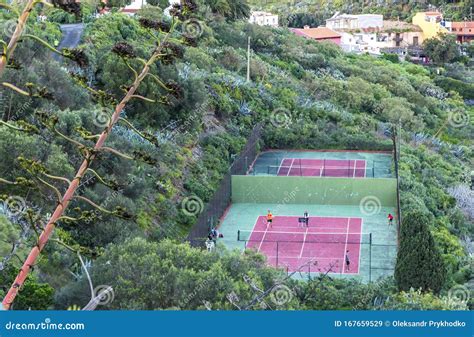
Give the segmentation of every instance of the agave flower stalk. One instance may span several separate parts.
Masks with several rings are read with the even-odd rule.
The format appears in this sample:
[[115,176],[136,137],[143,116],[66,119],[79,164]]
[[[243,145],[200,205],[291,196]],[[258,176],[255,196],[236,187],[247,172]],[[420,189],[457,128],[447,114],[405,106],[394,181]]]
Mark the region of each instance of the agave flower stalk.
[[[88,153],[75,175],[74,179],[70,182],[66,191],[62,197],[39,237],[36,245],[30,252],[20,271],[2,302],[4,308],[8,310],[11,306],[24,283],[28,275],[51,236],[56,226],[56,223],[65,217],[64,213],[68,207],[70,202],[76,197],[75,195],[81,180],[88,171],[91,164],[98,153],[111,148],[103,146],[111,133],[113,127],[119,122],[121,113],[131,99],[135,98],[137,90],[142,82],[150,73],[151,66],[159,59],[163,57],[163,52],[167,45],[167,42],[174,29],[176,23],[173,19],[172,28],[156,46],[150,58],[144,64],[140,72],[131,85],[122,99],[116,106],[107,126],[99,136],[92,152]],[[33,4],[35,1],[28,1]],[[15,42],[20,37],[17,36]]]

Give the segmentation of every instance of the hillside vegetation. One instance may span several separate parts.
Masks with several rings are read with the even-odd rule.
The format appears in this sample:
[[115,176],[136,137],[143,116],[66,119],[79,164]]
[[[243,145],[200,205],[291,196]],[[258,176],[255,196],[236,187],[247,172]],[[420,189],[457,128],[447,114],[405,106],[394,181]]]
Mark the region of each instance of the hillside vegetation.
[[[473,154],[473,108],[466,106],[460,93],[439,84],[430,69],[408,63],[394,63],[364,55],[345,55],[336,45],[314,42],[295,36],[285,28],[275,29],[251,25],[238,19],[248,14],[247,6],[219,11],[199,0],[198,22],[199,38],[185,44],[176,42],[173,59],[153,64],[151,70],[181,94],[169,95],[156,80],[147,79],[139,89],[139,95],[156,98],[157,102],[133,101],[121,113],[153,141],[143,139],[122,124],[115,126],[107,145],[126,153],[139,153],[142,160],[128,160],[104,152],[93,169],[116,189],[112,190],[97,180],[84,180],[80,187],[81,194],[107,208],[124,210],[120,218],[100,212],[94,219],[80,218],[84,210],[95,211],[88,203],[77,201],[79,209],[72,208],[67,215],[80,220],[60,222],[51,241],[19,298],[16,308],[61,309],[86,303],[89,295],[87,281],[76,254],[63,244],[78,250],[87,258],[95,284],[112,284],[117,296],[109,309],[204,309],[206,300],[215,309],[235,309],[228,300],[228,293],[234,293],[243,301],[250,301],[252,292],[242,275],[248,275],[260,287],[268,287],[274,280],[284,278],[283,273],[265,266],[262,256],[224,251],[214,256],[181,243],[199,215],[183,211],[182,200],[188,196],[197,196],[205,203],[210,199],[255,124],[264,122],[263,148],[385,150],[392,148],[391,131],[398,130],[401,139],[400,176],[402,212],[413,212],[428,220],[425,227],[446,274],[435,288],[411,289],[390,278],[366,285],[353,281],[332,279],[324,276],[308,282],[285,280],[295,297],[284,308],[306,309],[467,309],[466,305],[448,296],[453,286],[466,284],[474,277],[471,260],[474,229],[468,205],[462,202],[469,188]],[[89,61],[82,71],[69,61],[67,68],[51,60],[49,51],[35,42],[24,43],[15,51],[15,60],[23,67],[8,70],[2,80],[23,88],[27,82],[39,83],[55,96],[52,100],[25,98],[10,90],[2,90],[2,120],[19,126],[22,120],[38,125],[35,113],[41,111],[58,118],[57,129],[64,135],[76,140],[83,140],[84,130],[101,131],[104,112],[89,92],[68,74],[118,99],[135,74],[112,49],[125,41],[137,57],[144,57],[154,46],[147,29],[136,19],[116,12],[88,22],[80,47]],[[26,134],[0,125],[0,177],[13,182],[18,177],[29,179],[28,163],[18,158],[34,158],[56,176],[72,177],[81,159],[78,149],[63,138],[54,136],[47,130]],[[18,216],[5,212],[0,218],[2,257],[16,244],[15,253],[20,259],[9,257],[0,276],[0,296],[8,289],[18,268],[36,239],[36,232],[27,225],[31,211]],[[0,185],[0,197],[21,196],[29,208],[42,219],[56,206],[55,191],[46,187]],[[58,25],[33,21],[30,30],[51,42],[59,36]],[[251,39],[250,82],[246,82],[246,52],[248,35]],[[142,12],[149,19],[166,21],[160,10]],[[139,66],[139,60],[130,58],[130,65]],[[206,289],[195,294],[195,288]]]

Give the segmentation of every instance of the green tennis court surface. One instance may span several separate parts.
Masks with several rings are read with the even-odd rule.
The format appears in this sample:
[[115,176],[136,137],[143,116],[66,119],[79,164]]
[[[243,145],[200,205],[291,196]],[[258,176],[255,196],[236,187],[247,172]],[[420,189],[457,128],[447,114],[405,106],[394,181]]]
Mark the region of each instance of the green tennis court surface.
[[[364,282],[374,281],[383,276],[393,275],[397,251],[397,233],[396,224],[388,225],[387,214],[396,214],[396,180],[392,175],[391,154],[384,153],[298,151],[269,151],[263,153],[257,158],[249,175],[232,175],[232,204],[221,221],[219,230],[224,236],[219,242],[232,249],[253,249],[264,255],[268,265],[291,272],[298,271],[295,277],[304,277],[324,273],[343,278],[356,278]],[[310,214],[308,227],[301,226],[300,219],[306,211]],[[271,227],[267,226],[266,215],[269,209],[275,217]],[[277,169],[268,168],[273,164]]]
[[[357,278],[364,282],[374,281],[383,276],[393,275],[396,256],[396,225],[389,226],[386,218],[389,213],[395,214],[395,207],[381,207],[370,215],[362,214],[359,206],[336,205],[332,206],[322,205],[271,203],[261,204],[237,203],[231,205],[220,226],[220,231],[224,236],[220,242],[230,249],[238,249],[242,251],[247,248],[252,248],[256,244],[264,243],[264,249],[259,252],[266,255],[268,264],[275,266],[278,253],[278,267],[290,272],[313,257],[318,264],[311,264],[295,276],[305,278],[308,273],[315,274],[328,272],[329,262],[338,262],[329,273],[332,276],[346,278]],[[278,233],[277,227],[272,230],[276,232],[273,237],[261,238],[257,231],[252,239],[252,233],[259,218],[266,215],[267,210],[271,210],[276,220],[280,216],[301,217],[306,210],[310,215],[321,219],[317,226],[318,230],[328,231],[330,237],[321,234],[305,239],[300,234],[295,238],[294,227],[288,234]],[[355,267],[355,261],[358,257],[357,268],[349,272],[343,270],[343,258],[346,240],[345,234],[335,233],[337,227],[330,221],[324,222],[329,218],[361,219],[360,233],[356,236],[357,229],[347,241],[352,255],[351,260]],[[293,250],[300,248],[306,240],[311,243],[308,251],[304,252],[305,256],[296,263],[294,258],[299,256]],[[277,253],[276,243],[271,241],[283,241],[279,245]],[[284,241],[294,242],[287,246]],[[295,226],[294,220],[291,226]],[[323,258],[329,256],[329,260]]]
[[263,152],[254,163],[249,173],[253,175],[301,176],[332,177],[376,178],[389,178],[393,177],[392,170],[392,156],[390,153],[368,152],[307,151],[275,151]]

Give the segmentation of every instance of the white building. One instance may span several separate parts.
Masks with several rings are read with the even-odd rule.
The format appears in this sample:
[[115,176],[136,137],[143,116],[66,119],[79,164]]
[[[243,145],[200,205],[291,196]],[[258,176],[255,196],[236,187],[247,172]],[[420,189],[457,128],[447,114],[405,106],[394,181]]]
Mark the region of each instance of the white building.
[[269,26],[278,27],[278,15],[276,15],[271,13],[260,11],[252,11],[249,19],[249,23],[256,24],[262,26]]
[[342,34],[340,47],[346,52],[363,53],[368,53],[374,55],[380,55],[387,51],[406,54],[408,49],[418,48],[423,41],[423,36],[421,28],[419,26],[399,21],[384,21],[382,15],[375,14],[353,15],[349,15],[336,13],[335,15],[326,21],[326,27],[330,28]]
[[354,30],[361,29],[383,27],[383,15],[375,14],[364,14],[358,15],[340,14],[338,11],[334,16],[326,20],[326,27],[335,30]]

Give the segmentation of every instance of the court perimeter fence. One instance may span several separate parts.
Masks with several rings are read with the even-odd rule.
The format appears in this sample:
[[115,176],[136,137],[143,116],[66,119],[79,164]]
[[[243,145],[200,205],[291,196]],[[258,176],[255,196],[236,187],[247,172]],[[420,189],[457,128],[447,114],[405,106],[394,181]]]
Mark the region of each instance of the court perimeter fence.
[[[369,167],[354,167],[353,164],[354,160],[347,160],[345,165],[343,165],[344,161],[341,159],[341,165],[327,164],[324,158],[320,166],[303,165],[300,160],[300,162],[291,166],[278,164],[272,165],[257,165],[251,169],[250,175],[268,175],[277,176],[284,172],[288,173],[291,176],[343,177],[374,178],[389,178],[393,176],[391,169],[386,167],[386,163],[381,161],[372,161]],[[308,174],[308,171],[317,172]]]
[[263,124],[259,122],[253,129],[244,148],[232,164],[228,172],[223,178],[219,187],[202,211],[190,232],[187,240],[194,246],[202,246],[211,229],[217,225],[219,220],[224,214],[231,202],[232,184],[232,175],[245,175],[257,157],[260,151],[261,136]]
[[[323,249],[338,250],[342,244],[355,245],[360,245],[359,274],[365,281],[371,282],[388,275],[392,275],[395,269],[396,259],[398,249],[396,244],[386,244],[374,243],[372,233],[359,233],[351,235],[350,239],[341,240],[341,235],[346,233],[315,234],[311,240],[300,240],[296,238],[290,240],[268,239],[262,240],[266,247],[266,254],[273,256],[271,263],[268,259],[269,264],[275,267],[284,269],[289,274],[291,271],[285,263],[285,256],[287,253],[289,245],[300,244],[309,244],[313,243],[323,245]],[[309,278],[317,274],[324,274],[328,272],[331,274],[338,274],[337,270],[342,268],[344,256],[342,254],[340,258],[333,258],[338,261],[331,272],[330,267],[326,266],[318,261],[318,258],[311,259],[311,263],[302,263],[303,268],[298,272],[302,277]],[[239,230],[237,234],[237,241],[242,242],[242,249],[254,249],[262,242],[261,238],[254,239],[252,236],[252,231],[244,230]]]

